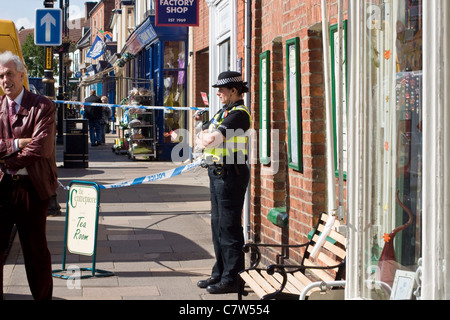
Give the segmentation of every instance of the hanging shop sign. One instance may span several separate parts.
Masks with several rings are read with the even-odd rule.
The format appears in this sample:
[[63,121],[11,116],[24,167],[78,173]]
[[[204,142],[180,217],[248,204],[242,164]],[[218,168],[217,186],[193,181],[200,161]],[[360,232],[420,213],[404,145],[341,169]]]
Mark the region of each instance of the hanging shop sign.
[[129,38],[126,45],[127,46],[127,50],[131,55],[135,55],[141,50],[148,44],[157,38],[157,34],[151,23],[150,19],[148,19],[143,22]]
[[195,26],[199,26],[199,0],[156,0],[156,15],[155,26],[175,26],[180,27]]

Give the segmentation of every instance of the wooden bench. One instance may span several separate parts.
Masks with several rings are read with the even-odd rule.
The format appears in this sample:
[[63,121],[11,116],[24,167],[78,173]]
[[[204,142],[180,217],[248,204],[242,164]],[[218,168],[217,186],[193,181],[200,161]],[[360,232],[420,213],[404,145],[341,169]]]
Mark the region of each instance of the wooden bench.
[[[247,253],[252,249],[256,256],[255,261],[251,267],[240,272],[241,279],[262,299],[299,299],[305,288],[316,290],[320,290],[318,286],[310,285],[317,282],[324,283],[322,287],[326,287],[326,283],[338,283],[342,286],[342,281],[338,282],[333,281],[343,280],[345,276],[345,237],[336,231],[339,225],[339,221],[325,213],[321,213],[319,220],[316,226],[311,232],[310,240],[303,244],[294,245],[272,244],[259,244],[249,243],[244,246],[243,250]],[[282,252],[277,257],[277,263],[264,268],[258,268],[261,258],[261,247],[270,248],[276,248]],[[303,250],[301,253],[302,259],[300,265],[288,264],[284,261],[288,254],[288,250]],[[243,295],[247,294],[244,289],[244,285],[240,285],[241,289],[237,297],[241,299]],[[321,233],[326,229],[328,230],[323,234]]]

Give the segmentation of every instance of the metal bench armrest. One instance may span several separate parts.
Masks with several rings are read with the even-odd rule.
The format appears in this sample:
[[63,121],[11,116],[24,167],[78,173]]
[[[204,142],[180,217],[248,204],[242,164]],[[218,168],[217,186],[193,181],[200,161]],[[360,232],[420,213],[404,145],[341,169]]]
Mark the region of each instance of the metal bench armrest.
[[334,287],[343,287],[347,284],[345,280],[340,280],[342,281],[328,281],[330,282],[320,281],[314,282],[305,287],[301,293],[299,300],[305,300],[308,293],[311,289],[319,287],[320,288],[326,287],[328,289]]

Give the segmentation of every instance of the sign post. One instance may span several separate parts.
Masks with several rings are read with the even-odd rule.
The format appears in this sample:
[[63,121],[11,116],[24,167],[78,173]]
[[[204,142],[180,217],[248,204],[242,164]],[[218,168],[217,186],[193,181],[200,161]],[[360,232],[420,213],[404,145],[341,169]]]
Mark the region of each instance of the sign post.
[[65,279],[74,279],[71,277],[58,274],[59,272],[66,271],[66,248],[70,253],[88,256],[92,256],[92,268],[80,268],[81,271],[91,271],[91,275],[79,276],[83,278],[98,276],[110,276],[115,275],[111,272],[100,270],[95,268],[96,256],[96,249],[98,222],[98,215],[100,200],[100,190],[98,185],[92,182],[72,181],[69,186],[67,197],[65,234],[62,269],[53,270],[53,276]]

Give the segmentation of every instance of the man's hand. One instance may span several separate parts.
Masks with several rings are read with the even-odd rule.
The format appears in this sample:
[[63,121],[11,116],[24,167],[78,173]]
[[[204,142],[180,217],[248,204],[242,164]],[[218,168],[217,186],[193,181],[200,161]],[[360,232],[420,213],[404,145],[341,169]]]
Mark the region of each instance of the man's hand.
[[22,149],[32,141],[32,138],[21,138],[19,139],[18,140],[18,148],[21,150]]

